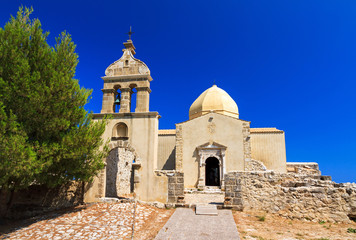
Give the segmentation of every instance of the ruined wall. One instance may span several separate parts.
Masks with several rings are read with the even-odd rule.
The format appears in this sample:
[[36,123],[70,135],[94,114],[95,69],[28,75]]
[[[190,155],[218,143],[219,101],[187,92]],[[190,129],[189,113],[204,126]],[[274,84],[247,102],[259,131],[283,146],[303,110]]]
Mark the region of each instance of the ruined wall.
[[24,189],[14,193],[13,202],[12,206],[7,212],[6,216],[4,215],[6,211],[8,200],[9,202],[10,194],[11,193],[0,190],[0,218],[8,218],[15,219],[26,218],[41,214],[48,211],[79,205],[83,202],[83,183],[73,181],[66,184],[53,188],[49,188],[43,185],[33,185],[26,189]]
[[332,181],[330,177],[313,175],[303,175],[287,173],[283,174],[271,172],[230,172],[225,175],[226,192],[224,206],[231,207],[241,210],[256,210],[277,213],[282,216],[290,218],[325,221],[348,222],[350,218],[356,217],[356,184],[338,184]]
[[109,154],[106,161],[107,165],[106,166],[106,197],[113,197],[124,196],[130,194],[132,187],[133,182],[132,177],[132,164],[135,157],[134,153],[124,148],[114,148]]
[[176,171],[172,171],[168,172],[168,170],[166,174],[168,177],[168,202],[171,203],[184,203],[184,173]]

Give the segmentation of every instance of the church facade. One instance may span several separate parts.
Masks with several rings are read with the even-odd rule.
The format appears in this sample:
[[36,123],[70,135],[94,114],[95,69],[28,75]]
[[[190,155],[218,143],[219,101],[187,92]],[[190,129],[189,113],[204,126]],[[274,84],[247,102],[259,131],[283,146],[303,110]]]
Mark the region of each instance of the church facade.
[[[150,112],[149,103],[151,91],[150,84],[152,80],[149,68],[141,61],[134,58],[135,48],[130,39],[124,45],[122,57],[107,68],[105,72],[101,113],[94,114],[94,121],[100,121],[110,115],[103,137],[104,141],[109,141],[110,153],[105,160],[106,166],[95,178],[93,182],[85,185],[84,202],[115,201],[119,198],[136,196],[138,200],[152,203],[157,206],[165,207],[177,206],[192,207],[198,204],[215,204],[222,207],[240,210],[266,211],[290,218],[326,221],[349,222],[356,218],[356,183],[339,184],[332,181],[330,176],[322,176],[317,163],[286,163],[285,137],[284,131],[273,128],[250,128],[250,121],[239,119],[239,110],[235,101],[222,89],[215,85],[204,91],[192,104],[189,110],[189,120],[177,124],[175,129],[159,129],[159,112]],[[136,94],[136,105],[133,99]]]
[[[144,62],[134,58],[135,50],[132,39],[124,43],[123,55],[106,69],[104,78],[103,97],[101,113],[94,114],[94,121],[100,121],[107,115],[113,116],[108,122],[103,138],[110,141],[110,153],[106,161],[106,167],[86,189],[85,198],[86,202],[98,201],[105,197],[115,197],[124,196],[135,193],[138,199],[150,202],[157,201],[162,203],[177,202],[180,195],[180,202],[184,202],[184,190],[191,189],[203,190],[213,188],[225,191],[225,174],[235,171],[262,171],[271,170],[278,173],[286,173],[287,169],[284,131],[273,128],[250,128],[250,121],[239,119],[239,111],[236,102],[222,89],[215,85],[203,92],[192,104],[189,110],[189,120],[176,124],[176,129],[162,130],[158,129],[159,113],[149,111],[149,102],[151,91],[150,84],[152,80],[149,69]],[[132,111],[133,97],[136,93],[136,108]],[[177,184],[172,186],[172,182]]]

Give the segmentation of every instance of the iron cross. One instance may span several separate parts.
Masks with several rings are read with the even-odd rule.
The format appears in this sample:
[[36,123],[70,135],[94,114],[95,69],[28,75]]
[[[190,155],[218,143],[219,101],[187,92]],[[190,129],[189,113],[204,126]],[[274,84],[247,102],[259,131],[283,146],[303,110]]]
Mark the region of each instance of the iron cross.
[[131,40],[131,35],[135,32],[132,32],[132,29],[130,25],[130,30],[127,34],[129,35],[129,40]]

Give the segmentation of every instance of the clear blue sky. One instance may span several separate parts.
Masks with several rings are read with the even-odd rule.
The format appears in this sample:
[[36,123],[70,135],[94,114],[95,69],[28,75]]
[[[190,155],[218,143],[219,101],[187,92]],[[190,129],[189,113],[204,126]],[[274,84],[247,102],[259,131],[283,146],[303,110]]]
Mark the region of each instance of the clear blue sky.
[[153,77],[150,110],[160,112],[160,129],[175,128],[174,124],[188,119],[188,110],[193,101],[216,80],[217,85],[227,91],[238,104],[241,119],[251,121],[251,127],[276,127],[286,132],[287,161],[318,161],[323,175],[331,175],[336,182],[356,181],[356,41],[356,1],[299,0],[257,1],[252,0],[210,1],[183,0],[177,1],[66,1],[27,1],[1,0],[0,23],[2,27],[11,15],[15,15],[20,4],[35,7],[33,16],[40,19],[44,29],[50,32],[49,39],[51,44],[63,29],[72,34],[80,61],[77,68],[77,76],[82,86],[93,89],[92,99],[86,108],[96,113],[100,112],[104,71],[108,65],[120,58],[130,24],[134,30],[133,40],[136,47],[136,57],[147,64]]

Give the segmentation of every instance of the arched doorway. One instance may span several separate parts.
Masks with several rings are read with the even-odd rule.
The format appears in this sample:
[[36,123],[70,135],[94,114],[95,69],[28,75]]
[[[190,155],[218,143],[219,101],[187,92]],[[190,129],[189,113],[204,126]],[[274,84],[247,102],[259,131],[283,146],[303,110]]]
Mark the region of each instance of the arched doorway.
[[220,186],[220,172],[219,161],[217,158],[213,157],[210,157],[206,160],[205,165],[205,173],[206,181],[205,185],[208,186]]

